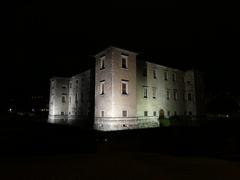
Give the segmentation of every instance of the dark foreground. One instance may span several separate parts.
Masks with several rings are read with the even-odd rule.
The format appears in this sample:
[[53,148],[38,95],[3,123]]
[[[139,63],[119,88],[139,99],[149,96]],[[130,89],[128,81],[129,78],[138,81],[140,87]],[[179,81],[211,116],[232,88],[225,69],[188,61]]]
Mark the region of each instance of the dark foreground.
[[78,128],[59,125],[58,126],[49,124],[23,121],[12,122],[3,122],[0,128],[0,140],[1,146],[0,153],[0,179],[76,179],[184,179],[240,179],[240,134],[238,129],[239,125],[238,121],[231,121],[231,123],[220,122],[213,122],[203,127],[174,127],[116,132],[98,132],[91,130],[83,130]]

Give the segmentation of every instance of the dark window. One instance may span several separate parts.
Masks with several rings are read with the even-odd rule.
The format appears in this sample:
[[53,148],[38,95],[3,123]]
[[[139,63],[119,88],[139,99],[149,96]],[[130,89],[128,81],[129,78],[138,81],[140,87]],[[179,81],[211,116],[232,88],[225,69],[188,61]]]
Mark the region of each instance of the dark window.
[[61,112],[61,115],[64,115],[64,112]]
[[192,112],[190,110],[189,113],[190,117],[192,114]]
[[101,111],[101,117],[104,117],[104,111]]
[[144,87],[144,98],[147,98],[147,87]]
[[164,73],[164,79],[167,80],[168,80],[168,72],[166,70]]
[[154,100],[156,97],[156,87],[152,87],[153,95]]
[[153,72],[153,78],[156,79],[157,78],[156,73],[156,69],[154,69]]
[[177,91],[178,90],[174,89],[174,100],[177,100]]
[[156,113],[156,111],[154,111],[153,114],[153,116],[157,116]]
[[169,110],[167,113],[169,118],[171,114]]
[[122,115],[123,117],[127,117],[127,111],[122,111]]
[[106,82],[102,81],[100,83],[100,93],[102,96],[105,92],[104,90],[105,88],[105,83]]
[[148,111],[144,111],[144,116],[148,116]]
[[76,80],[76,84],[78,84],[78,80]]
[[101,70],[105,68],[105,56],[104,56],[100,58],[100,70]]
[[127,65],[127,56],[122,56],[122,68],[128,69],[126,68],[128,68]]
[[171,99],[170,98],[170,91],[171,90],[167,89],[167,100]]
[[188,100],[191,101],[192,99],[192,94],[190,93],[188,93]]
[[174,72],[172,77],[174,82],[175,80],[176,82],[177,77],[176,72]]
[[62,96],[62,103],[65,103],[66,101],[66,96]]
[[122,94],[127,95],[128,93],[128,82],[126,81],[122,81]]

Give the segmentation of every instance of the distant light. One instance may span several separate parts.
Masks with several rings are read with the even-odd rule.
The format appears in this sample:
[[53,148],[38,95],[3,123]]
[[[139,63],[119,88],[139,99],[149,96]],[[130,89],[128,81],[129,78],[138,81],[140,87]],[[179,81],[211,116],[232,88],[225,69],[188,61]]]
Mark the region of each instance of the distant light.
[[12,108],[11,109],[10,107],[9,112],[12,112]]
[[35,110],[36,109],[32,108],[32,112],[35,112]]

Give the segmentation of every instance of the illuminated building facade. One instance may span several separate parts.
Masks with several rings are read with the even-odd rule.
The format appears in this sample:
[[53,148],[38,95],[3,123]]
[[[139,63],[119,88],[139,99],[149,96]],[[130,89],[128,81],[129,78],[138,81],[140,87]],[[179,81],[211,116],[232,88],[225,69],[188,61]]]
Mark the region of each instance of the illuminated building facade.
[[192,70],[184,71],[160,65],[146,61],[141,61],[137,59],[137,53],[114,47],[109,47],[95,56],[96,61],[94,70],[89,70],[70,78],[52,78],[51,82],[49,110],[49,122],[53,123],[86,124],[90,124],[92,120],[94,129],[105,131],[129,129],[146,128],[159,127],[161,119],[173,116],[196,116],[203,115],[203,81],[200,73]]

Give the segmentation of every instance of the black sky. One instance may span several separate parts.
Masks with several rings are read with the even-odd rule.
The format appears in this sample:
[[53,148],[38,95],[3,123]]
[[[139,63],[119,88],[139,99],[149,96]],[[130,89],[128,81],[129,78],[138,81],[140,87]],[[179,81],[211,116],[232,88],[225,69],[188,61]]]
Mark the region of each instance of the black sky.
[[239,93],[238,78],[240,74],[238,65],[239,55],[238,51],[239,47],[239,23],[237,20],[237,15],[235,9],[198,9],[192,8],[191,10],[183,8],[184,4],[179,4],[173,1],[167,1],[158,5],[152,2],[144,3],[125,3],[121,1],[102,4],[93,2],[84,3],[57,2],[25,1],[14,6],[13,13],[6,14],[4,23],[7,25],[3,39],[4,46],[2,60],[2,75],[7,99],[13,95],[17,96],[35,94],[48,94],[49,78],[53,76],[72,76],[88,68],[93,60],[92,55],[105,48],[111,45],[117,46],[141,53],[141,56],[147,60],[181,69],[196,68],[206,73],[206,77],[208,92],[231,91],[229,92]]

